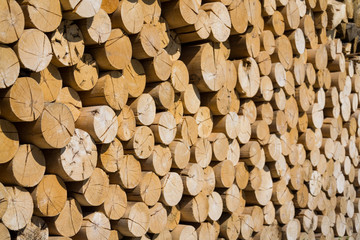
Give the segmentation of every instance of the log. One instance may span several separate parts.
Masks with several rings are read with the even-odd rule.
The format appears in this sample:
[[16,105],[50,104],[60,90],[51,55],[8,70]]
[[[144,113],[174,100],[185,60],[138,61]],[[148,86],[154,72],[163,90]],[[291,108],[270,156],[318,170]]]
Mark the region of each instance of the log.
[[30,223],[27,224],[25,228],[16,233],[16,240],[37,239],[48,239],[49,235],[49,231],[45,221],[39,217],[33,216],[31,219]]
[[140,177],[141,171],[141,167],[139,161],[135,159],[136,158],[132,155],[125,155],[123,158],[119,167],[119,170],[114,173],[109,174],[110,183],[113,184],[118,184],[123,188],[128,189],[132,189],[136,187],[139,184],[141,176]]
[[1,106],[1,115],[5,118],[13,122],[30,122],[38,119],[44,107],[44,99],[40,85],[31,77],[21,77],[9,88],[5,90],[1,93],[2,97]]
[[198,138],[195,144],[191,147],[190,152],[191,150],[190,161],[191,162],[195,162],[199,164],[200,166],[204,168],[208,166],[211,161],[212,155],[212,146],[208,140],[204,138]]
[[40,149],[33,145],[29,144],[23,144],[19,146],[18,150],[11,161],[1,165],[0,168],[3,173],[0,177],[0,181],[5,184],[16,185],[26,187],[34,187],[40,182],[44,175],[45,171],[45,159],[43,154]]
[[113,13],[111,17],[111,22],[112,28],[120,28],[126,32],[128,34],[135,34],[140,32],[143,26],[144,19],[144,15],[142,7],[141,1],[129,1],[125,0],[127,1],[120,1],[117,6],[116,10]]
[[227,214],[221,217],[218,222],[219,222],[220,228],[220,236],[225,237],[229,239],[236,239],[239,237],[241,230],[241,221],[238,215],[237,214],[233,214],[229,215]]
[[212,146],[213,153],[212,158],[212,160],[217,161],[222,161],[226,159],[229,147],[229,142],[225,134],[223,133],[212,133],[208,138]]
[[144,15],[144,21],[145,23],[149,23],[153,21],[155,22],[159,20],[160,16],[162,11],[160,3],[160,0],[143,0],[139,2],[141,4]]
[[6,191],[8,194],[8,206],[2,218],[2,222],[8,229],[13,231],[17,231],[25,227],[29,223],[31,222],[31,217],[33,213],[33,209],[34,205],[30,194],[27,190],[21,187],[17,186],[11,187],[6,187]]
[[66,187],[64,183],[61,178],[55,175],[49,174],[50,175],[45,175],[38,185],[31,191],[31,195],[34,202],[34,215],[40,216],[53,217],[57,216],[64,209],[66,202],[67,198],[67,194]]
[[118,127],[118,121],[115,112],[109,107],[105,105],[101,106],[86,107],[82,108],[80,115],[75,124],[77,128],[81,129],[88,132],[95,142],[102,143],[106,144],[111,142],[116,136],[117,131]]
[[164,145],[155,145],[154,149],[152,153],[149,158],[148,157],[145,161],[141,161],[142,169],[147,171],[151,171],[155,173],[159,176],[163,176],[167,174],[170,170],[172,162],[171,155],[171,153],[170,148]]
[[88,133],[80,129],[75,129],[74,135],[72,136],[70,141],[64,148],[56,150],[50,150],[46,152],[47,166],[47,172],[51,173],[56,174],[62,178],[65,182],[72,181],[81,181],[85,180],[89,178],[93,172],[96,166],[97,158],[97,151],[95,143]]
[[208,196],[209,210],[207,219],[210,220],[215,221],[219,220],[222,214],[223,210],[223,201],[221,196],[218,192],[214,191]]
[[167,219],[167,212],[163,205],[159,202],[149,209],[150,215],[149,229],[148,231],[149,233],[158,234],[162,232],[162,231],[166,229]]
[[254,96],[257,92],[259,88],[260,84],[260,75],[259,68],[254,58],[248,58],[244,60],[234,61],[235,65],[238,70],[238,81],[236,87],[237,91],[240,93],[240,97],[250,98]]
[[217,163],[212,164],[213,170],[214,168],[215,178],[215,185],[216,187],[225,188],[229,188],[232,184],[234,182],[235,176],[235,169],[231,161],[229,160],[224,160],[224,161]]
[[207,217],[209,209],[209,205],[207,197],[204,193],[200,192],[199,194],[194,197],[192,197],[184,196],[179,204],[179,206],[181,214],[181,220],[187,222],[196,222],[200,223],[204,221]]
[[183,92],[186,90],[186,87],[189,83],[189,75],[188,70],[185,64],[180,60],[175,60],[177,61],[173,62],[171,70],[171,78],[170,76],[171,83],[176,93]]
[[210,24],[209,15],[205,11],[200,8],[197,15],[197,19],[195,23],[190,25],[178,28],[175,30],[178,38],[181,43],[184,43],[198,41],[207,39],[210,35],[211,30],[210,28]]
[[0,45],[0,53],[1,57],[0,70],[1,74],[0,81],[0,88],[5,88],[9,87],[14,84],[19,75],[20,71],[20,65],[19,60],[15,52],[9,47],[4,45]]
[[92,55],[85,53],[79,60],[79,61],[69,68],[65,68],[60,70],[62,78],[65,84],[71,87],[77,91],[88,91],[94,88],[98,80],[98,67]]
[[68,185],[68,189],[72,196],[74,196],[81,206],[98,206],[102,204],[105,200],[106,196],[108,192],[109,184],[109,180],[105,172],[99,168],[95,168],[90,177],[84,181],[74,182],[70,185]]
[[7,120],[1,119],[0,122],[0,135],[2,143],[0,150],[0,162],[1,164],[5,163],[9,161],[14,157],[18,150],[19,146],[19,138],[17,130],[13,124]]
[[136,237],[140,237],[146,233],[149,227],[150,221],[150,212],[148,208],[145,203],[139,202],[128,202],[128,204],[124,216],[119,220],[112,224],[112,227],[119,231],[123,236]]
[[201,1],[191,1],[184,0],[176,2],[171,2],[171,1],[162,5],[164,18],[165,18],[169,25],[171,29],[183,27],[195,24],[198,20],[200,13],[200,11]]
[[189,163],[185,168],[180,171],[179,170],[180,177],[181,176],[184,188],[184,190],[183,194],[186,195],[194,196],[198,195],[203,188],[204,176],[204,172],[200,165],[195,163]]
[[130,40],[128,36],[124,34],[122,30],[117,28],[111,30],[110,36],[106,42],[100,45],[95,47],[90,50],[91,54],[95,57],[96,62],[101,69],[108,70],[121,70],[125,69],[127,65],[131,62],[132,50],[131,44]]
[[149,128],[145,126],[135,127],[135,132],[133,138],[123,144],[125,151],[126,155],[128,153],[134,153],[137,158],[141,159],[145,159],[149,157],[152,153],[154,148],[155,140],[154,135],[150,128]]
[[[190,46],[182,49],[182,55],[181,60],[187,65],[188,69],[190,75],[196,76],[196,85],[201,92],[218,91],[223,84],[224,80],[223,78],[224,74],[223,70],[220,66],[225,66],[226,63],[224,55],[221,52],[220,45],[217,43],[206,43],[200,45]],[[199,69],[199,63],[201,67]]]
[[103,0],[101,4],[101,9],[105,10],[106,13],[109,14],[113,13],[117,8],[119,2],[116,0]]
[[47,219],[47,224],[49,228],[49,233],[53,235],[61,235],[65,237],[71,237],[75,235],[80,229],[82,224],[83,218],[83,216],[81,208],[78,202],[73,198],[68,198],[63,209],[58,216],[51,218]]
[[128,93],[126,87],[125,79],[121,73],[117,71],[110,71],[112,72],[107,72],[100,75],[98,80],[93,84],[90,91],[82,92],[79,94],[82,101],[83,106],[89,106],[106,105],[110,106],[113,110],[121,110],[125,106],[128,99]]
[[177,130],[176,127],[176,121],[173,115],[169,112],[162,112],[156,114],[153,123],[150,127],[154,134],[156,144],[157,143],[161,143],[167,145],[169,145],[174,139],[176,135]]
[[50,38],[53,51],[52,62],[55,66],[60,67],[72,66],[78,63],[82,57],[84,53],[84,45],[83,36],[78,26],[72,21],[67,20],[63,20],[58,27],[55,32],[53,32]]
[[210,108],[206,107],[207,106],[203,106],[198,109],[199,110],[195,113],[194,117],[196,121],[197,127],[197,135],[202,138],[206,138],[209,137],[213,129],[213,117]]
[[97,164],[101,169],[108,173],[110,172],[114,172],[118,171],[124,156],[124,152],[123,147],[120,141],[116,138],[109,144],[102,144],[99,150],[99,160]]
[[231,21],[229,13],[226,7],[223,3],[219,2],[212,2],[210,3],[206,3],[202,5],[201,4],[201,9],[205,11],[209,16],[210,26],[211,32],[209,37],[212,41],[217,42],[225,42],[230,35],[231,27]]
[[156,107],[154,99],[152,98],[150,94],[149,94],[143,93],[145,94],[142,94],[137,98],[133,100],[133,99],[130,100],[128,104],[133,111],[135,115],[136,121],[137,124],[144,125],[150,125],[154,122],[156,111]]
[[158,109],[169,109],[173,106],[175,98],[175,92],[170,82],[166,81],[165,82],[157,83],[149,85],[147,87],[145,90],[146,93],[150,94],[153,98]]
[[214,192],[215,187],[216,183],[215,173],[213,168],[210,166],[206,166],[208,167],[204,168],[204,180],[203,187],[202,191],[206,194],[209,195]]
[[37,82],[40,86],[44,95],[44,101],[47,102],[52,102],[57,99],[61,91],[62,87],[62,78],[59,71],[54,65],[50,64],[49,63],[48,67],[43,70],[39,72],[35,72],[31,73],[31,77],[37,81]]
[[216,235],[215,228],[211,223],[201,223],[199,227],[196,229],[197,233],[199,239],[216,239]]
[[108,239],[110,235],[110,222],[109,220],[103,213],[99,212],[94,212],[85,215],[82,222],[81,227],[78,233],[74,236],[73,237],[74,240],[79,239],[87,239],[87,240],[103,238]]
[[230,52],[230,59],[235,59],[248,57],[255,58],[257,57],[260,51],[260,38],[258,33],[254,30],[250,31],[245,34],[246,35],[242,35],[234,36],[230,37],[229,40],[230,45],[232,48]]
[[177,240],[183,240],[187,239],[192,240],[196,240],[198,236],[197,235],[196,229],[193,226],[189,225],[179,224],[171,233],[172,239]]
[[130,63],[123,69],[123,76],[126,80],[125,82],[129,96],[130,97],[135,98],[140,96],[143,92],[145,88],[146,82],[146,78],[145,71],[142,65],[139,61],[135,59],[131,59]]
[[82,103],[80,98],[77,92],[73,89],[69,87],[65,87],[61,89],[57,98],[55,101],[55,102],[64,104],[64,105],[68,107],[73,117],[74,121],[76,121],[80,115],[80,110],[82,107]]
[[264,19],[264,30],[269,30],[276,36],[280,36],[284,33],[285,29],[284,17],[283,16],[279,11],[274,11],[274,12],[271,16]]
[[171,73],[172,63],[170,56],[167,52],[167,51],[162,49],[157,52],[153,59],[142,62],[147,76],[147,82],[155,82],[164,81],[168,79],[169,78]]
[[236,0],[237,1],[231,1],[230,6],[229,4],[228,9],[231,21],[231,35],[237,34],[241,34],[245,32],[248,26],[248,17],[245,6],[244,1],[240,1]]
[[25,143],[32,143],[38,147],[47,149],[52,148],[62,148],[67,145],[71,141],[71,137],[74,133],[75,127],[74,121],[72,115],[70,111],[64,104],[58,103],[47,103],[44,108],[44,110],[36,121],[28,123],[22,123],[19,127],[19,135],[21,140]]
[[191,154],[190,149],[190,148],[187,143],[186,143],[182,140],[176,139],[171,143],[169,144],[170,152],[171,150],[172,163],[171,167],[174,168],[181,169],[185,168],[188,163],[189,163]]
[[[155,57],[155,56],[159,50],[167,46],[163,46],[165,41],[164,36],[160,36],[160,34],[155,34],[160,32],[160,28],[159,30],[159,25],[153,24],[144,24],[141,30],[136,36],[132,38],[132,53],[134,58],[139,60],[144,59]],[[143,7],[148,5],[142,2],[144,1],[140,1]],[[154,0],[150,1],[156,2],[158,2]]]
[[200,98],[200,94],[198,89],[195,85],[191,84],[188,84],[185,89],[185,91],[181,93],[181,99],[183,107],[183,112],[187,114],[194,114],[199,110],[201,101]]
[[173,206],[177,205],[180,201],[181,200],[184,189],[180,175],[174,172],[170,172],[165,175],[165,176],[161,178],[161,195],[160,200],[164,205],[169,206]]
[[141,175],[142,175],[140,182],[132,191],[128,192],[127,193],[127,197],[129,201],[143,201],[146,205],[151,206],[155,205],[158,201],[160,197],[161,193],[161,183],[159,177],[153,172],[147,171],[149,172],[143,171]]
[[9,44],[14,42],[18,40],[21,36],[24,30],[25,22],[25,20],[24,15],[20,6],[15,0],[9,0],[6,4],[2,4],[1,7],[1,19],[2,19],[0,27],[2,30],[0,36],[0,42],[4,44]]
[[20,1],[20,5],[24,13],[25,19],[25,28],[36,28],[43,32],[51,32],[55,30],[60,24],[62,17],[60,1],[53,1],[49,3],[44,3],[43,1],[25,0]]
[[93,17],[99,10],[101,6],[102,1],[100,0],[96,0],[80,1],[80,2],[68,0],[60,0],[61,5],[64,12],[63,13],[63,18],[73,20]]

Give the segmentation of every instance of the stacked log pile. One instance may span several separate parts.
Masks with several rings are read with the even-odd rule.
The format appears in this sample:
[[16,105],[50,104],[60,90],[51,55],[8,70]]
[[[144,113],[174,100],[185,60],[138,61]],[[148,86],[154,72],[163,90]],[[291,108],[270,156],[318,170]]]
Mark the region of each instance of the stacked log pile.
[[360,239],[360,108],[360,59],[357,54],[360,22],[359,1],[313,0],[12,0],[0,0],[0,239],[89,239],[111,240],[116,239],[332,239],[336,238]]

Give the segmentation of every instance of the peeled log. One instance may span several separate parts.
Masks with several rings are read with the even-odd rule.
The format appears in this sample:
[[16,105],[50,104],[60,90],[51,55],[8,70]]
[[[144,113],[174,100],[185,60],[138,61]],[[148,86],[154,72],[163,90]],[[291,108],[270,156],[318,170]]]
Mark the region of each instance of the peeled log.
[[16,185],[26,187],[34,187],[40,182],[44,175],[45,171],[45,159],[43,154],[40,149],[33,145],[29,144],[22,144],[19,148],[12,160],[4,164],[0,165],[0,171],[4,173],[0,175],[0,180],[3,184]]
[[135,128],[135,132],[133,137],[127,142],[124,142],[123,147],[124,145],[125,153],[129,153],[134,154],[137,158],[141,159],[145,159],[149,157],[152,153],[154,148],[155,142],[154,134],[153,133],[149,127],[144,126],[140,126]]
[[44,110],[36,121],[29,123],[25,123],[21,124],[19,132],[20,138],[23,142],[31,143],[41,148],[49,149],[50,148],[62,148],[71,141],[71,137],[74,133],[75,127],[74,121],[72,115],[70,111],[64,104],[58,103],[48,103],[44,108]]
[[48,239],[49,235],[49,231],[45,221],[39,217],[33,216],[30,223],[26,225],[26,227],[18,232],[17,233],[16,240],[20,240],[35,239],[44,240]]
[[148,208],[145,203],[141,202],[129,202],[125,212],[124,216],[113,225],[114,228],[119,231],[122,235],[132,237],[140,237],[146,233],[149,227],[150,221],[150,212]]
[[81,113],[75,124],[77,128],[81,129],[89,133],[92,138],[93,138],[95,142],[100,143],[106,144],[111,142],[116,136],[117,131],[118,127],[118,121],[115,113],[109,106],[103,105],[104,106],[85,107],[81,109]]
[[127,196],[124,190],[122,190],[120,186],[116,184],[110,184],[108,190],[107,197],[102,205],[101,204],[98,208],[99,211],[104,213],[110,220],[117,220],[121,218],[124,214],[126,209],[127,203]]
[[173,206],[177,205],[180,201],[181,199],[183,194],[184,188],[181,177],[177,173],[173,172],[170,172],[161,179],[161,190],[162,194],[161,195],[160,200],[164,205],[169,206]]
[[206,43],[201,45],[191,46],[182,49],[182,54],[181,60],[188,66],[189,74],[196,78],[196,85],[200,91],[218,91],[224,83],[224,72],[222,66],[226,65],[225,57],[221,51],[219,43]]
[[129,97],[135,98],[140,96],[143,92],[145,88],[146,82],[146,78],[145,71],[142,65],[139,61],[135,59],[131,59],[131,61],[123,70],[123,75],[126,81],[125,82],[126,84]]
[[137,124],[144,125],[151,125],[153,122],[155,118],[156,112],[156,107],[155,102],[151,95],[144,93],[146,94],[141,94],[140,96],[133,100],[131,99],[128,104],[133,111],[135,115]]
[[161,193],[161,183],[159,177],[153,172],[142,172],[142,176],[139,184],[132,190],[128,192],[127,193],[128,200],[133,201],[141,201],[145,203],[146,205],[151,206],[155,205],[158,201],[160,197]]
[[84,216],[81,227],[79,231],[72,239],[77,240],[89,240],[104,239],[108,239],[110,235],[110,222],[109,220],[103,213],[99,212],[94,212],[88,214]]
[[107,41],[110,35],[111,31],[111,22],[110,18],[106,12],[102,9],[100,9],[93,17],[84,19],[79,22],[79,27],[83,35],[85,45],[90,45],[101,44]]
[[105,70],[116,70],[123,69],[130,63],[131,59],[132,51],[130,39],[123,33],[121,29],[113,29],[110,35],[108,40],[103,44],[97,47],[94,47],[91,51],[99,67]]
[[49,1],[50,2],[38,0],[21,0],[19,2],[21,6],[24,13],[25,19],[25,28],[36,28],[43,32],[51,32],[55,30],[60,24],[62,17],[60,2],[59,0]]
[[136,125],[136,121],[134,113],[130,107],[126,105],[122,108],[121,112],[118,115],[118,121],[119,125],[117,133],[117,137],[121,140],[123,141],[127,141],[131,139],[134,136],[135,132]]
[[192,25],[196,23],[198,19],[199,12],[201,5],[201,1],[197,0],[198,1],[181,0],[179,1],[170,1],[169,3],[163,4],[163,13],[164,17],[167,21],[171,29],[176,28],[184,27],[185,26]]
[[19,60],[16,54],[10,47],[2,45],[0,45],[0,88],[6,88],[14,84],[19,75],[20,71],[20,65]]
[[2,217],[2,223],[9,229],[13,231],[17,231],[25,227],[31,221],[31,217],[33,213],[33,207],[34,207],[32,199],[30,193],[22,187],[15,186],[13,187],[6,187],[6,191],[8,192],[8,206],[6,211]]
[[110,183],[113,184],[118,184],[123,188],[128,189],[132,189],[136,187],[139,183],[141,178],[141,167],[139,161],[135,159],[136,158],[132,155],[125,155],[120,163],[119,169],[117,172],[109,174]]
[[0,35],[0,43],[7,44],[13,43],[18,40],[21,36],[24,30],[25,20],[24,15],[21,8],[18,3],[14,0],[2,0],[0,7],[0,30],[1,28]]
[[202,5],[201,4],[201,9],[205,11],[206,11],[209,16],[210,26],[211,32],[209,37],[212,41],[217,42],[225,42],[228,38],[230,36],[231,26],[231,21],[229,13],[226,7],[223,3],[219,2],[213,2],[209,3],[206,3]]
[[52,62],[55,66],[59,67],[72,66],[78,63],[82,57],[84,53],[84,45],[82,33],[78,27],[73,21],[63,20],[55,32],[53,32],[50,39],[54,54],[52,58]]
[[74,20],[78,19],[87,18],[93,17],[99,10],[101,6],[102,1],[100,0],[87,0],[83,1],[75,0],[76,1],[70,0],[60,0],[62,7],[63,11],[63,18],[68,19]]
[[88,91],[92,89],[96,84],[98,80],[98,67],[92,55],[85,53],[73,66],[68,68],[64,68],[60,70],[64,83],[77,91]]
[[69,87],[65,87],[61,89],[59,94],[55,102],[62,103],[68,107],[71,112],[74,119],[74,121],[76,121],[80,115],[80,110],[82,107],[82,103],[80,98],[77,92],[73,89]]
[[122,74],[118,71],[112,71],[101,74],[99,78],[92,87],[90,91],[82,92],[80,94],[82,101],[83,106],[89,106],[106,105],[110,106],[113,110],[121,110],[125,106],[128,99],[128,93],[126,89],[126,85],[125,81],[126,81]]
[[2,92],[1,111],[1,115],[7,119],[13,122],[30,122],[36,120],[40,115],[43,110],[44,106],[44,97],[40,86],[33,78],[29,77],[21,77],[9,88]]
[[65,182],[72,181],[82,181],[89,178],[93,172],[96,166],[97,160],[97,151],[95,143],[92,139],[88,133],[80,129],[75,129],[74,135],[72,136],[70,141],[64,148],[56,150],[50,150],[46,152],[47,166],[47,172],[51,173],[56,174],[62,178]]
[[44,101],[47,102],[52,102],[57,99],[59,95],[62,88],[62,78],[59,71],[58,70],[54,65],[50,64],[49,63],[48,67],[38,73],[34,72],[29,75],[36,80],[40,86],[44,95]]
[[141,0],[132,1],[126,0],[122,1],[120,1],[117,6],[117,8],[114,12],[111,17],[112,28],[120,28],[127,32],[129,34],[135,34],[141,31],[144,21],[144,14],[142,9]]
[[66,187],[64,183],[61,178],[55,175],[50,175],[45,175],[38,185],[32,190],[31,195],[33,199],[34,203],[34,215],[40,216],[53,217],[58,215],[64,209],[67,198],[67,194]]
[[122,144],[116,137],[110,144],[105,144],[101,145],[99,153],[98,161],[97,165],[101,168],[106,172],[108,173],[110,172],[114,172],[118,171],[124,156],[124,152]]
[[49,233],[52,235],[60,235],[66,237],[71,237],[75,235],[80,229],[82,224],[83,218],[83,216],[81,208],[78,202],[73,198],[68,198],[63,209],[57,217],[47,219],[47,223],[49,228]]

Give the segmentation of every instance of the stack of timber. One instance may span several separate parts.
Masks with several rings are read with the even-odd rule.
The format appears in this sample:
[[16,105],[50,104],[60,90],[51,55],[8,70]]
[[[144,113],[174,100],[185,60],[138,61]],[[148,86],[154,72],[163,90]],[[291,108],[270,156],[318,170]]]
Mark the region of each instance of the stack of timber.
[[244,239],[262,240],[293,239],[360,239],[360,59],[359,55],[360,1],[311,0],[0,0],[0,239],[68,240],[161,239],[187,240]]

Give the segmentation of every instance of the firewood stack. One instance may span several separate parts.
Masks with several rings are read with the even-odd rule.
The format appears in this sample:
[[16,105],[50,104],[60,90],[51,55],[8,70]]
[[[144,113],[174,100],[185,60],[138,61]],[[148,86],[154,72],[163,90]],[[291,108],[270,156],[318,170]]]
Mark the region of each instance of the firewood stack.
[[360,59],[357,54],[360,22],[359,1],[313,0],[54,0],[0,0],[0,239],[74,240],[155,239],[191,240],[236,239],[332,239],[346,236],[350,239],[360,239],[360,107]]

